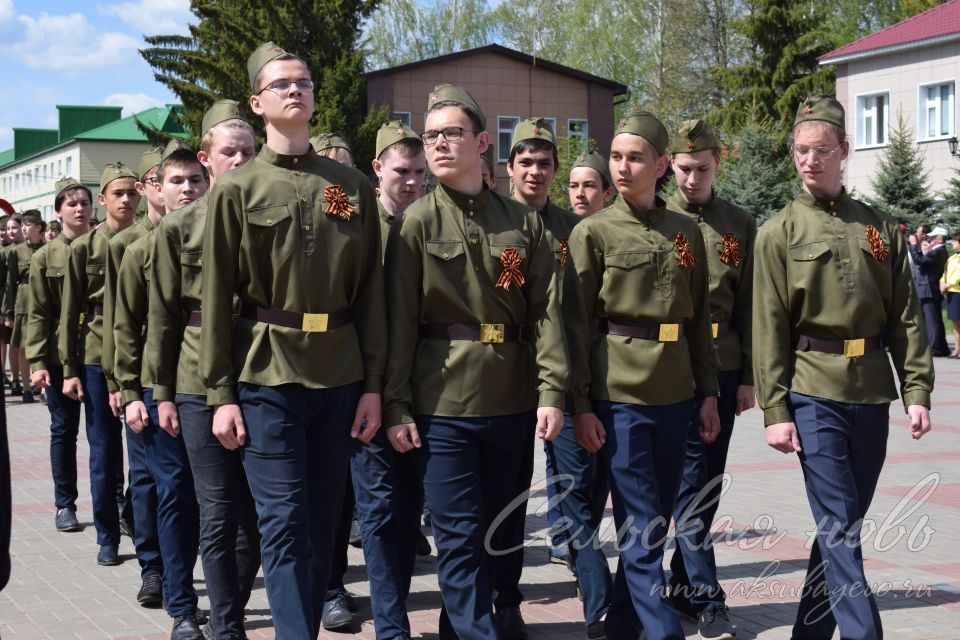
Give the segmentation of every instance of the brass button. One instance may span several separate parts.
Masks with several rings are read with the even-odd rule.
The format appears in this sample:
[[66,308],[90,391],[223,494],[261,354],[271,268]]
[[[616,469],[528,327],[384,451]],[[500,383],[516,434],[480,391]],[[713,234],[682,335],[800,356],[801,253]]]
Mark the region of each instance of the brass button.
[[474,245],[478,244],[478,240],[474,238],[470,240],[470,243]]
[[310,199],[306,196],[305,196],[301,198],[301,200],[303,203],[307,203],[309,200]]
[[267,220],[266,218],[266,223],[268,224],[272,224],[272,219],[268,218]]
[[445,253],[442,254],[442,257],[445,259],[449,258],[449,254],[445,252]]
[[473,215],[474,217],[475,213],[474,211],[470,211],[469,210],[468,215],[472,217]]
[[310,227],[311,228],[309,224],[305,225],[304,224],[303,229],[306,231],[310,231]]
[[842,233],[838,235],[838,239],[842,240],[845,239],[845,234],[842,234]]
[[104,270],[102,269],[101,270],[100,268],[99,273],[101,276],[104,272]]
[[200,258],[199,260],[198,258],[197,264],[200,266],[202,266],[203,262],[202,258]]
[[835,201],[830,201],[829,203],[831,207],[833,207],[835,203],[833,202]]
[[813,258],[814,256],[814,254],[813,253],[809,253],[808,256],[808,258]]
[[469,199],[468,201],[468,205],[469,203],[470,205],[474,204],[474,200],[473,199]]
[[302,172],[298,170],[298,171],[295,172],[295,175],[300,176],[302,175]]
[[298,157],[294,157],[292,160],[293,164],[298,164],[299,160],[299,158]]
[[850,259],[846,258],[842,260],[843,264],[848,264],[850,263]]

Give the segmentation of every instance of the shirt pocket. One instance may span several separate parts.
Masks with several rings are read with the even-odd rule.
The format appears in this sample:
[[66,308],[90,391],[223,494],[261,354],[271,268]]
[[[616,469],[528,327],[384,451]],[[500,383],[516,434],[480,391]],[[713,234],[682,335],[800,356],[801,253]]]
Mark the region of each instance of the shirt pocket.
[[827,242],[821,241],[791,246],[789,250],[792,260],[796,262],[806,263],[815,262],[824,263],[829,260],[830,248]]
[[651,291],[656,287],[658,278],[657,266],[650,251],[640,252],[621,252],[605,254],[604,259],[605,268],[600,296],[607,301],[609,308],[625,307],[630,306],[631,300],[635,302],[640,291]]
[[246,210],[245,219],[250,228],[251,244],[256,248],[271,247],[275,244],[281,244],[291,223],[292,214],[287,204],[265,205]]
[[194,251],[190,252],[182,252],[179,257],[180,261],[181,275],[181,297],[184,298],[200,299],[202,274],[202,251]]
[[426,241],[426,253],[441,261],[446,262],[454,260],[464,255],[465,251],[462,241]]

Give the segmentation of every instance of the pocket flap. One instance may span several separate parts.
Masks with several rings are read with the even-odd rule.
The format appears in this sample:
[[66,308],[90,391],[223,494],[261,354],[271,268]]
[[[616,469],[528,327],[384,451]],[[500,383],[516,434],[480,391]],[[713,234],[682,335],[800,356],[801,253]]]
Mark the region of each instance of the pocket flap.
[[246,211],[246,218],[251,225],[262,227],[273,227],[282,221],[290,218],[291,214],[286,204],[270,205],[249,209]]
[[195,252],[186,252],[180,254],[180,265],[202,267],[202,251],[197,251]]
[[651,262],[651,257],[649,252],[622,252],[620,253],[605,254],[604,261],[607,266],[622,268],[631,268]]
[[428,254],[444,260],[449,260],[464,254],[464,247],[462,241],[426,241],[426,250]]
[[793,260],[798,261],[808,261],[815,260],[830,252],[829,244],[821,241],[800,245],[790,247],[790,253]]

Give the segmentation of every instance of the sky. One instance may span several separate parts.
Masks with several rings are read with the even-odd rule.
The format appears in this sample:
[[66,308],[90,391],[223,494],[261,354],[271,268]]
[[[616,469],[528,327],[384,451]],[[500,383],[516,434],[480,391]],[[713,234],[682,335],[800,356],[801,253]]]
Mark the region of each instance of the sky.
[[3,82],[0,91],[0,150],[12,148],[12,128],[57,128],[57,104],[120,105],[125,117],[151,107],[176,102],[175,95],[154,79],[151,69],[139,55],[138,50],[145,47],[144,35],[186,35],[188,25],[194,17],[189,10],[189,0],[97,0],[77,1],[55,0],[0,0],[0,76]]

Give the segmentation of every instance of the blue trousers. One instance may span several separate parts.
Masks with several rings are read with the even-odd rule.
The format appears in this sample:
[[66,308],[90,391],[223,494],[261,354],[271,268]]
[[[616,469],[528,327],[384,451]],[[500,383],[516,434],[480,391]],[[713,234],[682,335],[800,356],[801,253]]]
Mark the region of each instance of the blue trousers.
[[81,403],[62,394],[63,374],[61,365],[49,364],[48,369],[51,383],[46,391],[47,405],[51,418],[50,456],[56,509],[71,508],[75,509],[78,496],[77,481],[77,441],[79,430]]
[[740,383],[741,371],[723,371],[718,377],[719,390],[718,407],[721,429],[717,439],[709,445],[700,439],[699,406],[695,406],[691,414],[688,430],[686,454],[681,482],[674,511],[676,547],[671,558],[671,594],[688,600],[698,613],[713,603],[719,604],[725,602],[725,594],[718,581],[715,557],[710,531],[719,505],[721,487],[719,480],[724,471],[736,413],[736,393]]
[[416,420],[422,443],[420,457],[426,501],[430,510],[437,553],[437,571],[444,607],[441,613],[438,636],[442,640],[499,640],[499,635],[494,622],[492,607],[493,586],[496,582],[497,563],[489,554],[500,554],[510,548],[511,532],[505,511],[516,498],[517,480],[523,463],[525,442],[534,417],[533,411],[496,417],[464,418],[419,415]]
[[609,610],[612,587],[612,580],[607,559],[596,538],[604,514],[609,488],[606,463],[597,464],[598,454],[588,452],[576,442],[571,416],[566,415],[563,430],[554,441],[545,443],[549,459],[553,460],[555,472],[547,481],[559,493],[558,504],[562,519],[558,520],[558,528],[569,540],[569,549],[583,601],[584,619],[587,626],[598,622]]
[[257,509],[265,583],[277,637],[292,640],[314,640],[320,629],[336,524],[342,503],[351,449],[350,429],[363,385],[358,382],[337,388],[313,389],[296,384],[286,384],[273,387],[244,383],[238,385],[239,400],[247,431],[247,444],[242,450],[243,465]]
[[398,454],[386,439],[386,429],[381,429],[369,444],[358,446],[351,463],[356,507],[361,531],[366,569],[370,585],[372,614],[377,638],[409,637],[411,633],[405,602],[409,591],[416,558],[416,548],[420,538],[420,516],[423,504],[423,488],[417,470],[415,458],[418,452]]
[[884,461],[889,430],[889,404],[868,405],[844,403],[792,393],[790,400],[802,450],[799,454],[808,498],[817,527],[817,543],[811,551],[807,574],[792,636],[799,640],[830,639],[838,626],[844,640],[877,640],[883,637],[878,608],[874,597],[867,587],[860,543],[860,525],[869,508]]
[[159,427],[159,420],[151,389],[143,389],[143,399],[148,411],[150,422],[140,435],[144,445],[147,471],[156,486],[156,522],[161,555],[164,569],[163,594],[168,614],[172,617],[194,614],[196,610],[197,597],[193,584],[193,572],[198,553],[198,510],[191,471],[183,438],[171,436]]
[[243,468],[240,451],[226,450],[212,433],[212,410],[206,403],[206,397],[198,395],[178,394],[175,399],[178,410],[183,440],[190,463],[200,516],[199,548],[210,607],[210,627],[217,639],[245,638],[244,613],[260,564],[260,541],[254,504]]
[[682,472],[688,423],[695,401],[691,399],[670,405],[650,406],[602,401],[595,403],[595,412],[606,430],[605,457],[608,467],[614,513],[621,553],[606,622],[607,637],[611,640],[636,640],[644,629],[649,640],[681,640],[685,637],[676,613],[664,596],[665,582],[662,568],[663,550]]
[[519,588],[524,560],[526,513],[534,466],[536,420],[534,415],[530,422],[525,428],[523,446],[523,455],[516,479],[514,497],[522,497],[522,503],[511,509],[509,516],[502,526],[510,531],[504,547],[515,549],[506,555],[494,557],[497,564],[494,604],[497,611],[520,606],[523,596]]
[[[563,516],[558,497],[558,491],[556,482],[551,482],[550,478],[555,478],[559,473],[553,450],[550,442],[544,441],[545,464],[546,490],[548,505],[547,518],[549,527],[547,532],[550,537],[549,543],[553,548],[569,542],[569,533],[561,520]],[[570,423],[570,417],[566,415],[565,419]]]
[[83,398],[89,454],[89,470],[94,523],[97,533],[97,544],[102,545],[118,545],[120,540],[119,511],[124,504],[123,485],[123,442],[121,421],[111,412],[105,378],[101,366],[86,364],[80,367],[79,373],[84,392]]

